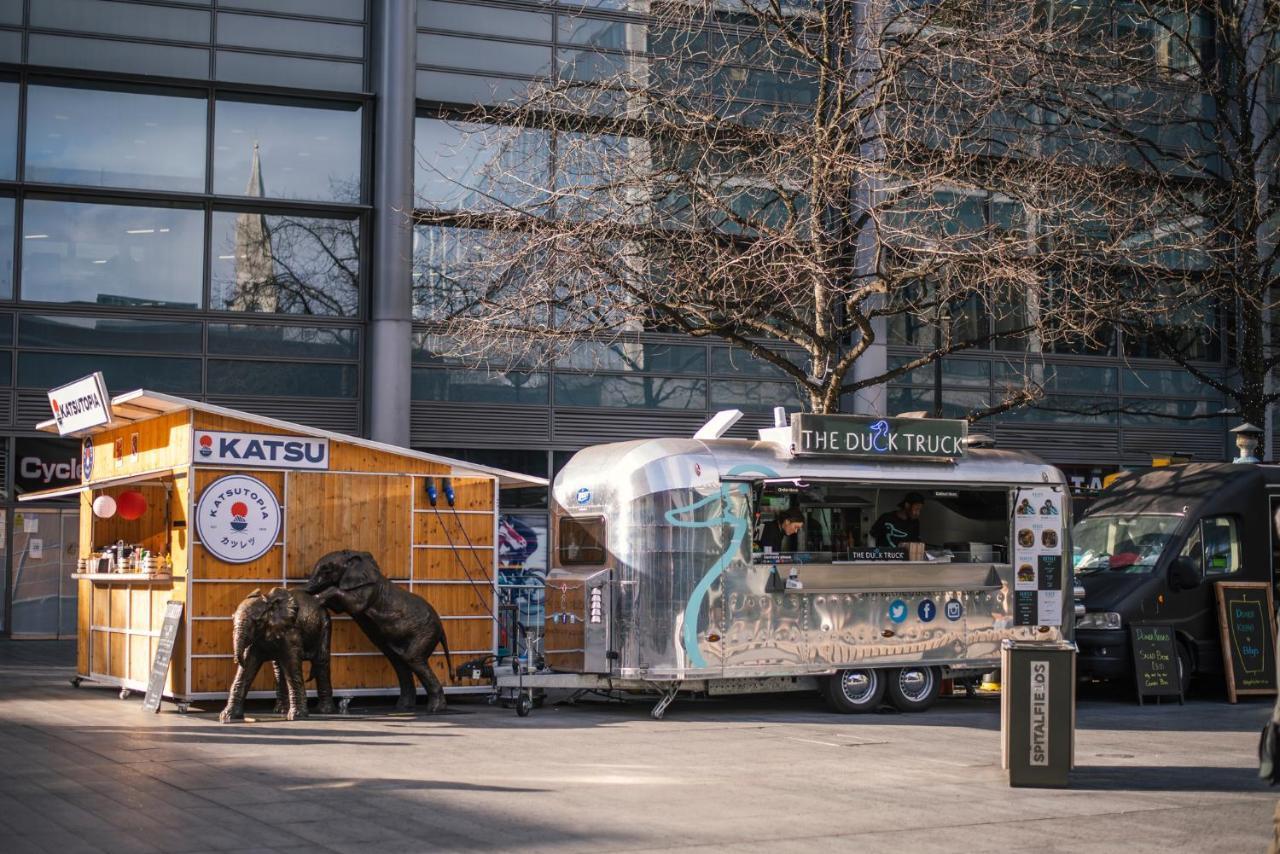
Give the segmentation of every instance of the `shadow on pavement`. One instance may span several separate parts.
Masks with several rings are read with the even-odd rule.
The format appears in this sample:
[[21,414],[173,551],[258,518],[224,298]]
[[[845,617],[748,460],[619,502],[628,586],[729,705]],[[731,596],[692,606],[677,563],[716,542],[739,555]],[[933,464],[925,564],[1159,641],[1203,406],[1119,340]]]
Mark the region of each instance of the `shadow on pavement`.
[[1199,766],[1126,766],[1078,767],[1070,773],[1070,788],[1078,790],[1104,790],[1122,792],[1149,791],[1189,792],[1261,792],[1267,788],[1251,768]]

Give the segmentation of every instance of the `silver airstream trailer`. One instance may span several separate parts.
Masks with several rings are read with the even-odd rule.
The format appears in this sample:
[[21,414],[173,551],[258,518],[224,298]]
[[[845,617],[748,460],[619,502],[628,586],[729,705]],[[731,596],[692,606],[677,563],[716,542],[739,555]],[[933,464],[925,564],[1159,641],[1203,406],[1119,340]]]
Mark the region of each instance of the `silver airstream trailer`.
[[721,438],[741,413],[719,414],[693,437],[640,440],[589,447],[575,454],[554,480],[552,565],[546,581],[542,668],[534,673],[498,677],[499,690],[553,688],[653,692],[660,696],[652,714],[658,718],[680,691],[714,694],[820,689],[838,712],[870,711],[887,699],[902,710],[921,710],[934,703],[944,678],[972,678],[998,667],[1002,640],[1069,640],[1073,618],[1068,537],[1070,500],[1062,473],[1029,454],[975,447],[963,421],[830,415],[778,415],[757,440]]

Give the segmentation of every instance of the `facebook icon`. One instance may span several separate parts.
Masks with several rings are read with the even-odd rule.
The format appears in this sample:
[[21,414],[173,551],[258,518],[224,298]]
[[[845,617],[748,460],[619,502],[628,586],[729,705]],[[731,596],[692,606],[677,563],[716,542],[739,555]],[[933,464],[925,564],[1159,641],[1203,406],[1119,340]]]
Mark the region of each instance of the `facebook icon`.
[[936,606],[932,599],[925,599],[918,605],[918,615],[920,620],[927,623],[933,620],[936,615]]

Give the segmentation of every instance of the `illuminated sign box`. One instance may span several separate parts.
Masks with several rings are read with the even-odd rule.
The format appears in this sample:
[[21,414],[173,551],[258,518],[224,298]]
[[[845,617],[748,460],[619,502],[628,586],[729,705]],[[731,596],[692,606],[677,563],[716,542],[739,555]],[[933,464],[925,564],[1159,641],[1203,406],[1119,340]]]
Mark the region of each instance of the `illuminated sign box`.
[[968,423],[962,420],[903,418],[845,415],[796,414],[791,417],[793,453],[797,455],[892,459],[952,460],[964,455]]

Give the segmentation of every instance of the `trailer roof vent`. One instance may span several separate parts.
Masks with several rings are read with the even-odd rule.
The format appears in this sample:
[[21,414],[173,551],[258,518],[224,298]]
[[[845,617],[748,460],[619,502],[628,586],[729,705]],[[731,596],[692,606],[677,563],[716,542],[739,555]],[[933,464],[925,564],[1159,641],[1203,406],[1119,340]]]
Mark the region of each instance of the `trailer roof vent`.
[[710,419],[695,433],[693,438],[701,440],[712,440],[721,438],[743,417],[744,413],[737,409],[719,411]]

